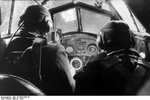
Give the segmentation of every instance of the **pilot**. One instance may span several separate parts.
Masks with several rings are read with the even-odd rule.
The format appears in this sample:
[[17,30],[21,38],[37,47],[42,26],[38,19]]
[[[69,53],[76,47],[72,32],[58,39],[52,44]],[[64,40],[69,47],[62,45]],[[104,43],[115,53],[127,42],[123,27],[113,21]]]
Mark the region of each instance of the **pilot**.
[[[18,30],[15,35],[13,35],[8,45],[8,46],[5,51],[4,57],[3,68],[1,70],[2,73],[14,73],[12,67],[14,67],[16,63],[17,63],[20,58],[20,57],[24,50],[28,48],[28,47],[32,45],[33,41],[37,36],[41,36],[41,34],[47,34],[45,33],[49,32],[49,28],[50,28],[48,24],[50,24],[52,23],[50,14],[49,14],[48,10],[43,7],[44,6],[36,5],[32,5],[28,7],[27,7],[23,13],[20,17],[20,19],[18,23],[19,27]],[[48,22],[46,21],[49,20]]]
[[[97,44],[100,50],[101,48],[103,52],[102,52],[98,55],[90,62],[84,67],[82,72],[77,73],[74,77],[76,81],[76,86],[75,93],[85,95],[85,94],[92,95],[126,95],[133,94],[136,92],[131,90],[135,90],[132,88],[135,87],[138,82],[137,81],[133,82],[132,87],[129,80],[131,79],[131,75],[135,72],[137,60],[139,58],[139,54],[133,48],[135,45],[135,41],[133,35],[130,30],[128,25],[123,21],[118,20],[120,21],[111,21],[105,24],[101,30],[99,35],[97,39]],[[139,75],[141,74],[136,74]]]
[[[72,94],[74,90],[75,84],[75,82],[71,74],[70,69],[68,57],[66,53],[65,48],[59,43],[48,42],[46,33],[51,34],[50,29],[52,26],[52,21],[49,13],[43,6],[39,5],[33,5],[28,7],[23,15],[22,15],[20,23],[24,22],[22,32],[21,31],[20,36],[24,38],[27,37],[33,37],[33,44],[32,42],[32,38],[29,42],[30,45],[26,46],[27,49],[25,50],[17,64],[15,71],[15,75],[19,76],[31,82],[35,85],[37,86],[45,92],[45,94],[49,95],[53,95]],[[27,47],[31,45],[33,46],[29,47]],[[18,43],[21,45],[23,44]]]
[[[14,73],[15,67],[14,67],[16,63],[20,57],[21,53],[28,47],[31,46],[35,37],[41,34],[49,31],[49,27],[48,26],[46,27],[42,25],[42,24],[46,23],[44,19],[45,19],[45,16],[49,16],[49,12],[41,6],[35,5],[36,6],[31,6],[27,7],[27,8],[21,16],[19,21],[18,23],[19,27],[18,30],[15,35],[14,34],[8,45],[4,53],[5,53],[4,56],[3,66],[1,66],[1,73]],[[13,67],[14,69],[11,68]]]
[[51,17],[52,16],[50,16],[48,11],[43,6],[37,5],[33,5],[28,7],[27,7],[23,14],[22,14],[18,23],[19,27],[19,29],[20,29],[15,37],[11,40],[10,45],[9,43],[7,50],[8,48],[7,52],[16,51],[23,51],[28,47],[32,45],[32,43],[35,38],[36,37],[46,33],[49,32],[49,28],[51,28],[45,23],[49,23],[45,21],[47,21],[47,18],[52,24]]

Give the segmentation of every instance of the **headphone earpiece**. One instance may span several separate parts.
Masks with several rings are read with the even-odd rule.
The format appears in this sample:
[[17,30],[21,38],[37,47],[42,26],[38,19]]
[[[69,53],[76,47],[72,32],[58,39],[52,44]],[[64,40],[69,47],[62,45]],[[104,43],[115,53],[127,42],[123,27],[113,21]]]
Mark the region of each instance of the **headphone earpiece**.
[[99,34],[97,38],[97,44],[100,49],[105,49],[104,38],[103,40],[102,34]]
[[39,29],[40,28],[41,28],[43,32],[49,32],[50,28],[49,23],[48,25],[49,21],[47,18],[47,16],[45,16],[41,22],[40,25]]

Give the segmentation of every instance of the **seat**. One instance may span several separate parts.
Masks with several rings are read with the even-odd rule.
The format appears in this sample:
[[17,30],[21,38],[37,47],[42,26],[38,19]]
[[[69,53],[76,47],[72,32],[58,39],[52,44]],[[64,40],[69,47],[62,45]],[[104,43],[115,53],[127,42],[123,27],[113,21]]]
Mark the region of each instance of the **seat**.
[[2,68],[0,70],[1,73],[4,73],[16,75],[16,71],[18,68],[16,66],[21,57],[21,56],[23,53],[25,49],[32,45],[32,39],[24,38],[23,38],[19,36],[15,36],[11,42],[9,44],[5,51],[5,54],[4,55]]
[[[44,40],[40,38],[34,40],[32,47],[28,48],[23,54],[21,60],[23,63],[19,66],[25,65],[27,65],[22,68],[24,72],[26,70],[22,76],[24,77],[35,85],[42,89],[47,95],[58,95],[67,94],[71,94],[73,93],[73,89],[74,81],[70,73],[69,72],[69,68],[68,70],[66,65],[68,64],[69,63],[65,64],[66,58],[64,61],[61,60],[67,56],[62,52],[64,51],[58,51],[58,46],[52,44],[48,45],[44,45],[45,40]],[[59,55],[63,56],[62,58],[60,57],[56,57]],[[63,64],[63,66],[61,65],[59,64]],[[51,47],[52,46],[54,47]]]
[[27,48],[23,53],[21,56],[21,58],[19,62],[17,64],[17,68],[16,72],[18,76],[22,77],[33,83],[35,85],[39,87],[40,89],[41,87],[41,78],[40,74],[41,62],[41,47],[42,49],[41,44],[42,46],[43,41],[39,41],[38,43],[33,43],[33,45],[32,46]]
[[0,95],[44,95],[44,93],[38,88],[34,85],[28,81],[24,79],[17,76],[6,74],[0,74]]

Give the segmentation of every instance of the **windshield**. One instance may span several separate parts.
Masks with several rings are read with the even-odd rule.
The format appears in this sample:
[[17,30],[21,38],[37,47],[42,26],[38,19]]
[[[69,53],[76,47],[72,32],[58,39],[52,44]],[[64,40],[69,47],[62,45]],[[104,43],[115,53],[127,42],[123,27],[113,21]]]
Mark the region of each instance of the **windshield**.
[[104,24],[111,20],[111,17],[109,16],[107,16],[102,13],[98,13],[94,11],[92,11],[85,9],[81,8],[81,14],[82,24],[83,32],[87,32],[91,33],[98,34],[98,33]]
[[67,10],[54,14],[53,18],[54,16],[54,28],[55,30],[60,29],[61,29],[62,34],[73,31],[77,31],[78,29],[78,24],[76,10],[77,9],[74,8]]
[[[33,4],[38,4],[34,1],[44,1],[42,0],[15,0],[14,7],[14,9],[12,17],[12,21],[10,21],[11,3],[14,0],[0,0],[1,12],[1,22],[0,29],[1,35],[8,34],[9,27],[10,29],[11,31],[10,34],[14,33],[17,30],[18,26],[17,27],[19,18],[23,11],[26,7]],[[101,25],[104,23],[96,19],[98,16],[102,18],[103,18],[104,15],[103,15],[93,12],[83,9],[81,9],[82,17],[83,31],[88,32],[92,32],[97,33],[98,29],[98,27],[94,27],[97,25],[101,28]],[[122,0],[111,0],[112,4],[117,11],[123,19],[124,20],[128,23],[131,29],[137,31],[137,28],[135,27],[135,23],[134,23],[130,13],[129,14],[129,10]],[[70,31],[75,31],[78,29],[77,26],[77,20],[67,21],[64,23],[62,22],[65,21],[61,15],[62,12],[55,14],[56,19],[61,20],[56,22],[56,25],[60,25],[59,29],[60,27],[64,33]],[[46,3],[45,7],[48,9],[50,9],[61,5],[66,4],[73,1],[73,0],[48,0],[50,1]],[[145,30],[141,23],[139,22],[133,14],[135,22],[136,22],[138,27],[140,31],[141,32],[145,32]],[[93,6],[95,6],[96,0],[74,0],[76,1],[84,2],[85,3],[89,4]],[[103,6],[102,4],[102,9],[104,9],[108,11],[110,11],[110,10],[107,3],[104,2]],[[96,24],[92,26],[93,23],[94,22],[99,22],[101,23],[100,25],[98,24]],[[74,16],[76,16],[75,9],[74,10],[68,12],[74,12]],[[95,28],[95,31],[91,30],[90,26]],[[108,21],[107,20],[107,16],[106,15],[104,20]],[[10,26],[9,26],[9,22],[12,25]],[[105,1],[103,0],[97,0],[100,1]],[[63,23],[62,25],[59,24]],[[94,14],[94,16],[91,15]],[[90,19],[91,17],[92,19],[92,20]],[[64,18],[67,19],[69,18]],[[87,16],[87,20],[86,18]],[[86,25],[87,23],[87,27]],[[89,19],[91,20],[88,20]],[[93,22],[92,21],[93,19]]]

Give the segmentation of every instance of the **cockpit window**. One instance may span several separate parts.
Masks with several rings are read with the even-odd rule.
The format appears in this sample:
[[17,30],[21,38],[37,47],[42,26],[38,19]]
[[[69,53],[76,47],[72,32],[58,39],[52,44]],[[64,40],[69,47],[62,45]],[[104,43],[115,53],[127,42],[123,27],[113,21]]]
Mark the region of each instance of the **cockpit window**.
[[87,32],[91,33],[98,34],[98,33],[102,27],[105,23],[111,20],[110,16],[107,16],[102,13],[98,13],[94,11],[92,11],[85,9],[81,8],[81,14],[82,24],[83,32]]
[[1,35],[6,34],[7,34],[9,25],[9,19],[11,7],[11,0],[9,1],[10,0],[4,1],[4,0],[0,2],[1,4],[0,3],[1,11],[1,22],[0,29]]
[[78,29],[78,24],[76,10],[75,8],[71,8],[73,9],[69,9],[55,14],[54,14],[53,18],[54,16],[54,27],[55,25],[54,29],[56,29],[54,30],[61,29],[61,32],[64,33],[70,32],[73,31],[77,31]]
[[111,3],[115,9],[119,14],[122,18],[123,20],[127,22],[131,30],[135,31],[146,32],[146,29],[144,27],[138,20],[135,16],[130,10],[123,0],[111,0]]

